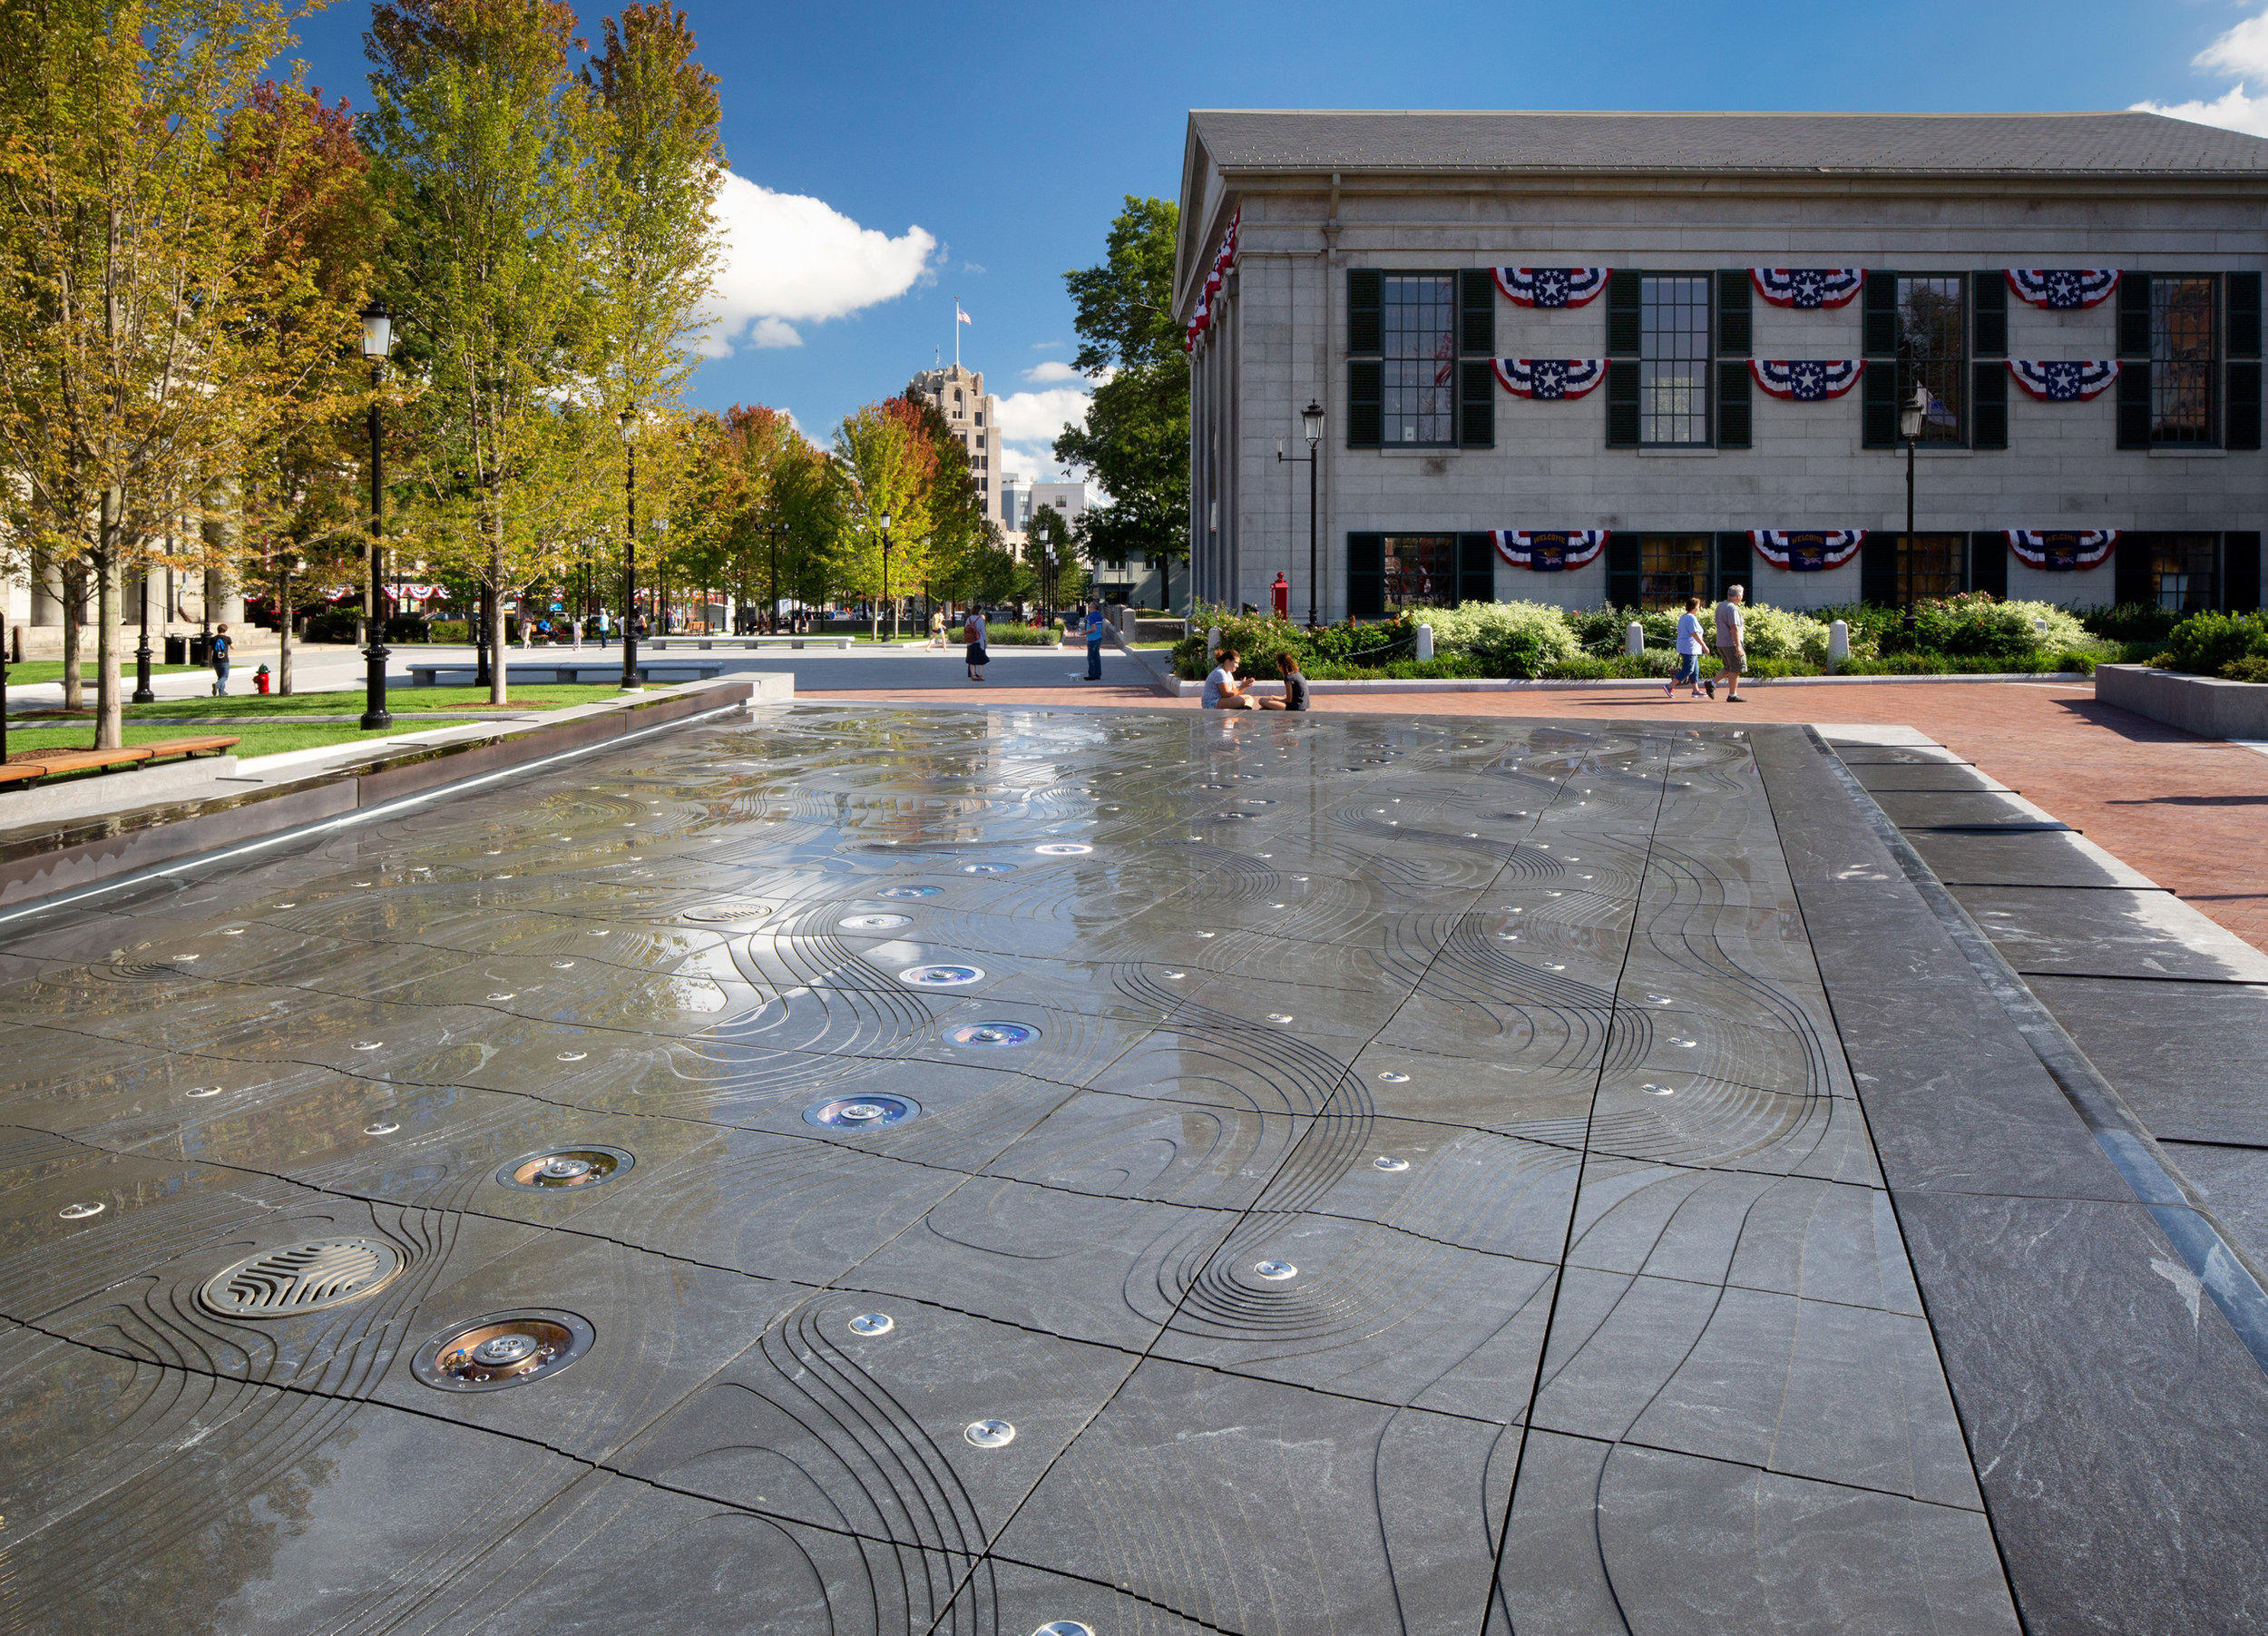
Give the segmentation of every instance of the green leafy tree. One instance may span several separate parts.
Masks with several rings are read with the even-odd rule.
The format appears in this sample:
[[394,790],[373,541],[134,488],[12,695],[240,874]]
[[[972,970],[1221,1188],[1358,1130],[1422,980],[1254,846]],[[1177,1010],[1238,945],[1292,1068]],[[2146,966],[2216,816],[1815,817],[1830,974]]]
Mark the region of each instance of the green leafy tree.
[[[848,594],[867,599],[874,612],[874,634],[879,635],[881,602],[886,595],[893,603],[925,579],[933,514],[930,508],[940,457],[925,429],[918,405],[895,397],[879,405],[867,405],[845,418],[835,436],[834,465],[843,489],[833,556],[836,584]],[[883,544],[885,516],[889,546],[885,593]]]
[[1171,285],[1178,221],[1178,206],[1168,200],[1128,196],[1109,233],[1103,264],[1065,274],[1080,343],[1073,366],[1099,382],[1083,426],[1067,426],[1053,445],[1056,459],[1090,473],[1108,497],[1089,517],[1089,553],[1114,562],[1139,552],[1158,566],[1167,605],[1171,606],[1170,564],[1188,555],[1189,432],[1188,369],[1181,332],[1171,318]]

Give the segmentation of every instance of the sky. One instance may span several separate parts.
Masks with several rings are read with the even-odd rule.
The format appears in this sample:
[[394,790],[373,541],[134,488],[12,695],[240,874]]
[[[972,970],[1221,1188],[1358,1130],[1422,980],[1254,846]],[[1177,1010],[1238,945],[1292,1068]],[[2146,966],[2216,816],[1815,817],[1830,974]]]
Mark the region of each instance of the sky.
[[[1422,8],[1367,4],[855,4],[782,5],[692,0],[684,6],[720,89],[728,176],[719,212],[728,236],[718,318],[690,397],[701,407],[761,403],[787,410],[823,445],[845,414],[902,390],[914,372],[953,355],[955,300],[973,320],[959,328],[961,357],[1000,397],[1008,469],[1030,478],[1061,475],[1047,448],[1064,421],[1081,416],[1086,386],[1068,367],[1077,346],[1062,274],[1102,260],[1107,228],[1127,194],[1176,195],[1191,107],[1990,112],[2111,109],[2145,105],[2268,136],[2268,0],[1957,0],[1865,7],[1821,0],[1523,6],[1439,0]],[[367,0],[342,0],[301,24],[298,53],[327,93],[365,104]],[[587,35],[610,7],[581,6]]]

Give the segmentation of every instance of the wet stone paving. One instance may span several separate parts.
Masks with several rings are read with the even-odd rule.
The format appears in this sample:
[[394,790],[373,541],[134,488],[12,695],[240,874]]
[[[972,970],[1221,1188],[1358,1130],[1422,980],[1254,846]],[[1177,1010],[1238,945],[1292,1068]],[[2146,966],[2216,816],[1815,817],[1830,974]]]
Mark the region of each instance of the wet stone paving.
[[1012,1632],[2012,1631],[2019,1628],[1969,1452],[1827,1002],[1751,741],[1731,729],[797,706],[599,752],[535,776],[146,883],[0,934],[1,1619],[8,1631]]

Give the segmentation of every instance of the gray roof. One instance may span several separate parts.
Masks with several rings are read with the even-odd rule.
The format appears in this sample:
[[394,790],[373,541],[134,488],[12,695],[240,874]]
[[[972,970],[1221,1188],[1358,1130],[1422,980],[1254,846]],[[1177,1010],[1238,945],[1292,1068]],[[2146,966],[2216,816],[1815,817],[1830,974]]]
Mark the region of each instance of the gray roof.
[[1221,171],[1563,171],[1656,170],[1759,172],[1852,171],[1892,174],[2030,173],[2041,175],[2234,174],[2268,172],[2268,140],[2142,112],[1997,114],[1732,113],[1198,110],[1190,113],[1191,132]]

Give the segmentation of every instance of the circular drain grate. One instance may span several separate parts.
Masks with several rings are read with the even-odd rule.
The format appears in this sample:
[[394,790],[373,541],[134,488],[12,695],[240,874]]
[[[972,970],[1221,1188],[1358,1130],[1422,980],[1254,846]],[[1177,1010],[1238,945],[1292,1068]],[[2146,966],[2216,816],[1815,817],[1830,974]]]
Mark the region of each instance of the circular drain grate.
[[561,1372],[589,1350],[595,1335],[590,1324],[577,1315],[562,1311],[519,1310],[488,1315],[462,1326],[420,1348],[412,1360],[413,1372],[422,1383],[438,1389],[458,1392],[493,1391],[527,1384]]
[[901,886],[883,888],[875,895],[880,897],[893,899],[924,898],[938,895],[943,889],[939,887],[925,886]]
[[625,1150],[593,1143],[526,1155],[498,1170],[494,1179],[503,1185],[523,1190],[551,1191],[599,1186],[634,1167],[634,1157]]
[[1037,1028],[1022,1024],[1001,1021],[988,1021],[961,1025],[948,1031],[945,1037],[950,1043],[975,1048],[997,1049],[1016,1047],[1028,1043],[1041,1036]]
[[1032,1636],[1096,1636],[1093,1629],[1085,1623],[1072,1620],[1059,1620],[1050,1621],[1037,1628]]
[[1083,856],[1093,853],[1093,847],[1090,845],[1071,843],[1050,843],[1034,847],[1035,853],[1045,856]]
[[913,924],[910,916],[895,914],[865,914],[848,916],[838,921],[838,929],[866,931],[897,929]]
[[848,1327],[855,1334],[870,1337],[887,1334],[894,1328],[894,1322],[887,1314],[862,1314],[849,1320]]
[[1002,874],[1015,871],[1016,866],[999,863],[970,863],[959,867],[958,872],[967,875],[985,875]]
[[985,975],[984,970],[970,965],[939,964],[916,966],[901,971],[898,975],[901,981],[916,986],[950,986],[965,985],[982,980]]
[[701,906],[685,912],[681,917],[701,924],[726,924],[764,917],[773,913],[769,905],[719,903]]
[[876,1129],[904,1122],[919,1115],[921,1106],[910,1098],[890,1095],[832,1098],[808,1108],[802,1115],[806,1122],[820,1127],[850,1130]]
[[372,1239],[327,1239],[261,1254],[240,1262],[214,1277],[199,1292],[198,1300],[209,1310],[223,1317],[265,1318],[286,1318],[328,1308],[367,1297],[392,1280],[405,1267],[404,1256],[391,1245]]
[[1013,1425],[1003,1420],[988,1419],[973,1423],[964,1428],[964,1439],[973,1445],[981,1448],[995,1448],[1004,1446],[1012,1442],[1017,1435]]

